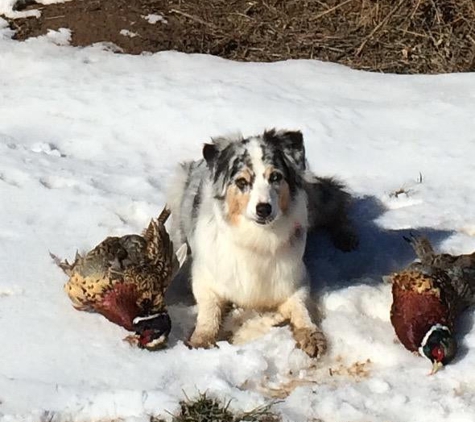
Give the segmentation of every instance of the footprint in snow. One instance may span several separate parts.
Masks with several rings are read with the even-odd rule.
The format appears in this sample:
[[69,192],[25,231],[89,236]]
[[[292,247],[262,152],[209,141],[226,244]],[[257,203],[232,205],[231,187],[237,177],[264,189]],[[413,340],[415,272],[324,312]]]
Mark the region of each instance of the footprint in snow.
[[41,143],[36,143],[31,146],[30,150],[33,152],[37,153],[41,153],[52,156],[61,157],[66,157],[66,155],[61,152],[56,145],[55,145],[51,143],[39,142]]
[[47,189],[58,189],[78,187],[80,185],[77,180],[69,179],[65,177],[55,176],[47,176],[45,177],[40,177],[39,182]]
[[0,173],[0,182],[3,182],[11,186],[16,187],[21,187],[31,179],[30,175],[20,170],[16,169],[9,169],[8,171]]

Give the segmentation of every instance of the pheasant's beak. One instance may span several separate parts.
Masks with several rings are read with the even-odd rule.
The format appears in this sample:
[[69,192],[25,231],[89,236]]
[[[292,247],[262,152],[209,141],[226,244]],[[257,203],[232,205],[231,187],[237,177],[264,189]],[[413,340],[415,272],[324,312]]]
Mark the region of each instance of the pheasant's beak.
[[167,335],[163,334],[158,336],[157,338],[153,338],[155,333],[148,331],[141,334],[137,334],[129,335],[122,340],[126,342],[133,347],[137,347],[141,349],[145,349],[151,351],[155,351],[160,350],[166,347],[167,343]]
[[435,361],[434,360],[431,372],[430,371],[429,375],[433,375],[439,371],[444,365],[441,363],[443,362]]

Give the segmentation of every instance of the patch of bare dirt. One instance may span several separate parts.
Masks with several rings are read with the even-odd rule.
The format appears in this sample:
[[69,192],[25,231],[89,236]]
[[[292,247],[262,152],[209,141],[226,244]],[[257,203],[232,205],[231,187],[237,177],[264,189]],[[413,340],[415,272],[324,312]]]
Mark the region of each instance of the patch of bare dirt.
[[77,0],[46,6],[36,4],[31,0],[22,0],[16,5],[20,9],[41,9],[42,17],[9,20],[12,29],[16,30],[15,38],[21,40],[44,34],[50,29],[69,28],[72,32],[72,45],[84,46],[99,42],[113,42],[125,53],[136,54],[169,50],[175,50],[190,53],[204,53],[241,61],[273,61],[289,59],[317,59],[340,63],[359,69],[397,73],[433,73],[466,72],[475,71],[475,1],[471,0],[206,0]]

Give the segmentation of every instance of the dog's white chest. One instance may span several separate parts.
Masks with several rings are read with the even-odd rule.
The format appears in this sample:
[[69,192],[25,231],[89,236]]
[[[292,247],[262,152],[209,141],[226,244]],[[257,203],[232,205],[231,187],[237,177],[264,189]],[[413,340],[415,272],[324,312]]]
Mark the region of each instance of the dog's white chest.
[[218,235],[215,239],[215,250],[209,250],[205,253],[201,251],[195,255],[195,261],[193,271],[193,290],[210,289],[223,299],[245,308],[274,308],[290,297],[305,281],[305,269],[302,259],[302,245],[284,245],[277,252],[265,254],[237,246],[228,239]]

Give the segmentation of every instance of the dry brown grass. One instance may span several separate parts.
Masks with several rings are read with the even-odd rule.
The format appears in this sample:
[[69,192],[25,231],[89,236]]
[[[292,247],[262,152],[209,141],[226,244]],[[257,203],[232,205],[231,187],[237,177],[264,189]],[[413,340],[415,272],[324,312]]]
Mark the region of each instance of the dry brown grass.
[[[270,406],[259,407],[249,412],[235,414],[229,410],[229,406],[230,402],[224,403],[216,399],[209,397],[205,392],[193,400],[188,399],[180,402],[180,412],[173,416],[172,422],[280,422],[281,418],[270,410]],[[152,417],[149,422],[164,422],[163,420]]]
[[297,58],[316,58],[348,65],[359,69],[403,73],[431,73],[465,71],[475,71],[475,2],[470,0],[284,0],[247,1],[210,0],[206,7],[194,1],[179,1],[169,10],[169,14],[176,17],[182,24],[187,40],[199,40],[203,52],[238,60],[269,61]]
[[[73,44],[86,45],[98,41],[112,41],[119,44],[124,52],[135,54],[145,50],[151,52],[173,49],[189,53],[205,53],[240,61],[274,61],[294,58],[317,59],[345,64],[354,68],[382,72],[407,73],[431,73],[466,72],[475,70],[475,0],[206,0],[75,0],[67,3],[42,7],[43,15],[39,22],[30,19],[18,20],[11,24],[17,31],[19,40],[46,32],[47,28],[69,27],[73,28]],[[160,13],[169,23],[151,26],[140,17],[145,13]],[[131,29],[140,35],[132,40],[118,35],[118,25],[126,26],[128,20]]]

